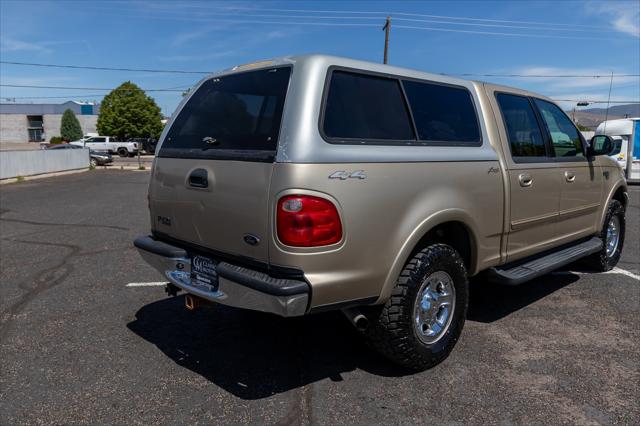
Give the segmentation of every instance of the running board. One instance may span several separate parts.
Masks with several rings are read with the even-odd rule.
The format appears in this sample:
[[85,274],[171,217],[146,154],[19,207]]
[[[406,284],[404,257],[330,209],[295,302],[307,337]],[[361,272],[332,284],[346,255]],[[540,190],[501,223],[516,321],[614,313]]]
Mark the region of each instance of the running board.
[[514,266],[505,265],[491,268],[487,271],[488,280],[492,282],[509,285],[518,285],[535,278],[546,274],[586,256],[597,252],[602,249],[602,240],[596,236],[587,241],[561,249]]

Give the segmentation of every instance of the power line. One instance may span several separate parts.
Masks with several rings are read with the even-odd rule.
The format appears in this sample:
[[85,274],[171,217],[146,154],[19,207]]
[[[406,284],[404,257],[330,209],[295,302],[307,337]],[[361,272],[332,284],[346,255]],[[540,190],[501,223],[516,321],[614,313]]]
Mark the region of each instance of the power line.
[[[30,85],[0,84],[1,87],[23,88],[46,89],[54,89],[77,90],[91,90],[108,91],[117,90],[130,91],[133,89],[107,88],[95,88],[81,87],[59,86],[52,86]],[[159,89],[140,89],[147,92],[183,92],[184,90],[168,88],[161,88]]]
[[[394,19],[398,21],[415,22],[431,23],[447,25],[459,25],[502,28],[525,29],[556,31],[593,32],[594,28],[591,27],[582,29],[574,28],[566,28],[550,26],[540,23],[529,23],[516,25],[504,23],[483,23],[493,21],[487,20],[472,19],[477,22],[456,22],[453,20],[468,19],[473,18],[458,18],[442,16],[428,15],[419,15],[400,13],[392,14],[391,12],[390,16],[394,15],[407,16],[416,16],[433,17],[433,19],[426,19],[406,18],[395,16]],[[345,19],[380,20],[381,16],[329,16],[289,15],[267,14],[258,14],[216,13],[216,16],[231,16],[254,17],[279,18],[316,19],[325,19],[332,20]],[[599,32],[616,32],[609,29],[594,29]]]
[[[131,89],[92,88],[80,87],[58,86],[49,86],[27,85],[0,84],[3,87],[26,88],[56,89],[81,90],[98,90],[105,91],[120,90],[131,91]],[[578,102],[601,103],[607,103],[607,101],[576,99],[554,99],[555,101],[562,102]],[[148,92],[183,92],[184,90],[168,88],[163,88],[159,89],[140,89]],[[610,103],[638,103],[640,100],[627,100],[625,101],[610,101]],[[80,97],[103,96],[103,95],[76,95],[68,97]],[[20,97],[23,98],[44,99],[50,97]]]
[[230,8],[210,8],[199,6],[191,5],[191,7],[212,10],[227,10],[250,11],[284,12],[295,13],[327,13],[342,14],[361,15],[366,14],[410,16],[431,18],[455,20],[462,20],[484,22],[509,23],[520,24],[569,27],[591,29],[610,29],[609,27],[599,26],[592,26],[576,24],[562,23],[539,22],[533,21],[508,20],[481,18],[464,17],[454,16],[423,14],[410,12],[390,11],[356,11],[334,10],[318,10],[296,9],[260,8],[244,8],[240,7]]
[[202,71],[180,70],[145,69],[114,67],[83,66],[79,65],[53,64],[33,63],[10,61],[0,61],[0,64],[41,67],[58,68],[81,69],[96,70],[115,71],[138,72],[161,73],[193,74],[208,74],[212,71]]
[[[560,93],[556,93],[556,96],[564,96],[568,95],[571,96],[575,95],[577,89],[581,94],[586,93],[603,93],[607,89],[599,88],[578,88],[568,92]],[[632,87],[636,87],[640,88],[640,81],[630,84],[616,85],[614,87],[615,90]]]
[[554,101],[559,102],[578,102],[599,103],[605,103],[629,104],[640,103],[640,100],[636,100],[614,101],[601,100],[569,99],[558,99],[552,98]]
[[452,32],[456,33],[477,34],[499,36],[522,37],[553,39],[594,40],[605,40],[600,37],[586,37],[570,36],[554,35],[542,34],[520,33],[512,33],[488,31],[468,30],[455,29],[418,26],[404,25],[395,25],[394,28],[421,30],[429,31]]
[[[395,21],[415,22],[430,23],[450,25],[461,25],[483,27],[505,28],[520,29],[528,29],[548,31],[562,31],[585,32],[593,32],[593,29],[582,29],[566,28],[548,27],[525,25],[516,25],[494,24],[485,23],[465,22],[455,22],[445,21],[438,19],[420,19],[410,18],[394,17]],[[613,32],[615,31],[597,30],[599,32]]]
[[[70,95],[42,96],[18,96],[0,97],[0,98],[23,99],[50,99],[73,98],[77,99],[84,98],[88,98],[103,97],[106,95],[103,93],[101,94],[86,94],[80,95],[76,94]],[[193,86],[176,86],[178,87],[166,88],[169,89],[180,89],[183,91],[188,89]],[[129,89],[120,89],[123,90],[131,90]]]
[[3,97],[1,98],[14,99],[51,99],[72,98],[78,99],[83,98],[89,98],[102,97],[106,95],[102,94],[90,94],[88,95],[70,95],[48,96],[15,96]]
[[[268,25],[316,26],[331,27],[378,27],[378,24],[371,23],[331,22],[303,21],[263,20],[236,19],[197,17],[154,15],[144,14],[144,19],[155,19],[175,21],[198,22],[247,24]],[[508,36],[538,38],[550,38],[580,40],[619,40],[617,39],[605,39],[601,37],[557,36],[542,34],[520,33],[511,33],[484,31],[477,31],[428,27],[423,27],[406,25],[404,26],[396,26],[396,28],[431,31],[436,31],[469,34],[476,34],[496,36]],[[115,13],[111,14],[102,12],[102,15],[109,15],[123,17],[123,13]],[[131,14],[127,17],[134,18]],[[293,15],[292,18],[297,18]]]
[[[407,16],[429,17],[433,19],[421,19],[396,17],[395,19],[400,21],[432,23],[448,25],[460,25],[490,27],[522,29],[528,29],[556,31],[592,32],[595,30],[601,32],[614,32],[613,30],[607,29],[598,29],[591,27],[582,29],[565,27],[564,28],[556,26],[561,24],[555,24],[533,23],[522,23],[515,21],[511,24],[507,22],[501,23],[482,23],[485,22],[499,22],[501,21],[483,20],[475,18],[465,18],[431,15],[425,15],[405,13],[396,13],[396,15]],[[250,13],[252,12],[271,11],[266,9],[248,9],[249,13],[228,12],[226,8],[221,12],[216,12],[214,16],[229,16],[233,17],[237,16],[246,17],[274,18],[314,19],[337,20],[345,19],[370,20],[380,20],[381,16],[340,16],[304,15],[278,14]],[[97,10],[104,10],[113,11],[113,8],[102,8],[98,7]],[[469,19],[477,22],[454,22]],[[206,10],[214,11],[214,9],[207,8]],[[338,13],[331,11],[327,11],[327,13]],[[184,15],[185,11],[179,11]],[[521,25],[513,25],[514,22]]]
[[[144,16],[139,16],[145,19],[155,19],[175,21],[195,22],[216,23],[258,24],[275,25],[315,26],[332,27],[377,27],[380,25],[373,23],[358,23],[336,22],[337,23],[325,22],[307,21],[303,22],[289,21],[272,21],[258,20],[236,19],[218,19],[195,17],[171,16],[161,16],[145,14]],[[117,17],[123,18],[122,13],[102,13],[102,15],[119,16]],[[138,18],[138,16],[129,15],[129,17]]]
[[[166,73],[205,74],[209,74],[213,71],[174,70],[148,69],[141,69],[118,67],[110,67],[90,66],[74,65],[52,64],[6,61],[0,61],[0,64],[26,66],[64,68],[96,70],[119,71],[132,71]],[[493,77],[516,78],[598,78],[605,77],[610,78],[610,74],[595,75],[581,74],[492,74],[470,73],[439,73],[441,74],[468,77]],[[619,77],[640,77],[640,74],[614,74],[614,78]],[[103,89],[107,91],[112,89]],[[104,90],[102,89],[94,89],[97,90]]]
[[[470,77],[492,77],[515,78],[599,78],[604,77],[608,78],[611,77],[611,74],[599,75],[591,75],[569,74],[554,74],[556,75],[548,74],[486,74],[464,73],[457,73],[448,75],[452,75]],[[614,74],[614,78],[617,77],[640,77],[640,74]]]

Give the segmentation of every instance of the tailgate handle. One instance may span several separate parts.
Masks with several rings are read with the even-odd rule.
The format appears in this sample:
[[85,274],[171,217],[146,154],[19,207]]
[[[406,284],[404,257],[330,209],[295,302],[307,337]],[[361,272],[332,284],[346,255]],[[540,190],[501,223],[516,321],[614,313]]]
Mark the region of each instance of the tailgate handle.
[[200,188],[208,188],[208,175],[206,169],[194,169],[189,176],[188,181],[190,186]]

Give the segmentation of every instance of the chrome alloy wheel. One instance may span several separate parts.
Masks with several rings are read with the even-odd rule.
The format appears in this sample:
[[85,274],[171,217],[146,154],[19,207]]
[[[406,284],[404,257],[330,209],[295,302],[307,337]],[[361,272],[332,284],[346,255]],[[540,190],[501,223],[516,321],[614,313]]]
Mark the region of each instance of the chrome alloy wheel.
[[428,276],[423,282],[417,296],[414,306],[414,326],[416,334],[421,341],[426,344],[432,344],[436,342],[445,334],[451,323],[455,306],[455,289],[453,280],[449,274],[443,271],[436,271]]
[[615,253],[618,247],[620,239],[620,219],[616,216],[612,216],[607,226],[606,235],[606,253],[607,257],[612,257]]

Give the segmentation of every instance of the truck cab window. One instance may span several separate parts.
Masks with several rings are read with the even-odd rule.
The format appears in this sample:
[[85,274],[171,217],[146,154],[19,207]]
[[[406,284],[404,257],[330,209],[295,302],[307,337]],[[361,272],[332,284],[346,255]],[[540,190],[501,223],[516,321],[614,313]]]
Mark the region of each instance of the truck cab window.
[[497,95],[497,100],[500,107],[505,124],[513,158],[522,157],[544,157],[547,155],[543,136],[537,121],[534,111],[528,98],[523,96],[502,93]]
[[535,99],[535,103],[538,108],[550,134],[553,147],[556,157],[584,157],[584,153],[581,139],[578,131],[569,118],[562,111],[559,107],[552,103],[539,99]]

